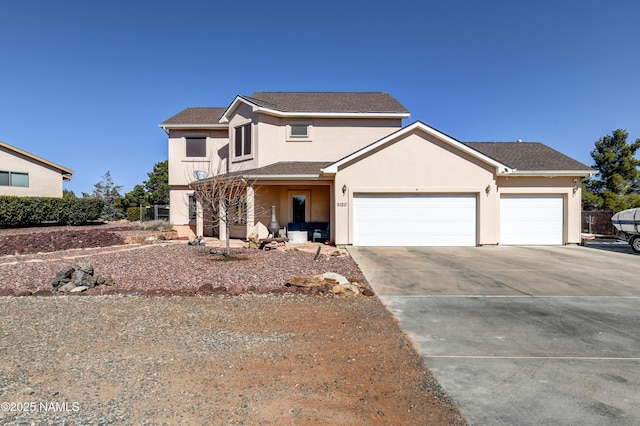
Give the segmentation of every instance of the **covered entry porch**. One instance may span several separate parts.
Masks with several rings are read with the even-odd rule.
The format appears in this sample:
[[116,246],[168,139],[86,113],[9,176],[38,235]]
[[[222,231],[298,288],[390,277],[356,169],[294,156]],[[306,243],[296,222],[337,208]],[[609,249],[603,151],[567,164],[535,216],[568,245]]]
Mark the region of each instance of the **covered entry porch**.
[[[287,235],[290,231],[299,232],[308,231],[306,239],[310,241],[313,237],[313,230],[321,227],[330,232],[331,212],[331,207],[333,203],[333,181],[318,180],[314,181],[257,181],[247,188],[246,195],[246,212],[237,212],[233,216],[230,228],[230,238],[247,239],[251,234],[255,234],[258,238],[266,238],[269,234],[268,226],[272,219],[272,206],[275,213],[275,219],[279,224],[280,234]],[[225,240],[224,230],[221,226],[219,236],[220,240]],[[330,235],[322,235],[326,240],[332,240]]]

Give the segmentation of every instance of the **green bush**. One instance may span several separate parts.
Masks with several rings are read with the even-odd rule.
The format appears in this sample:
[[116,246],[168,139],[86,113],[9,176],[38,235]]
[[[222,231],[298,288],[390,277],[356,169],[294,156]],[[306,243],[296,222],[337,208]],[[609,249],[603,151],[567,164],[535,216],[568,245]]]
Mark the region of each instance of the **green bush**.
[[139,221],[140,221],[140,208],[138,207],[128,207],[126,211],[127,215],[127,219],[132,222]]
[[103,203],[100,199],[86,198],[67,199],[44,197],[28,197],[0,196],[0,227],[11,227],[32,226],[44,224],[78,225],[97,220],[102,212]]

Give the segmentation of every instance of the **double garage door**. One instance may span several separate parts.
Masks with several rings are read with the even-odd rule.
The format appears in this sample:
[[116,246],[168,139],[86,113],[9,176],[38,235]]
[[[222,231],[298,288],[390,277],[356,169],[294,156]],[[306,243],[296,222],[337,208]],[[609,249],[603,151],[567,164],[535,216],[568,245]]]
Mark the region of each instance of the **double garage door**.
[[477,211],[475,195],[424,195],[402,194],[354,194],[353,203],[353,246],[476,246]]
[[[354,194],[353,203],[353,246],[475,246],[477,242],[477,202],[476,195],[384,194]],[[500,245],[563,245],[563,222],[564,212],[562,195],[502,195],[500,201]]]

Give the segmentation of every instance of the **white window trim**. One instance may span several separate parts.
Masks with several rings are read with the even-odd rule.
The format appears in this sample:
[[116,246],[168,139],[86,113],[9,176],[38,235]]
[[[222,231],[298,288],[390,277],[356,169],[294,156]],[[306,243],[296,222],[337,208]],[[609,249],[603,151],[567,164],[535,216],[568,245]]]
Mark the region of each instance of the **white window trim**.
[[[313,121],[288,121],[286,124],[286,141],[291,142],[312,142],[312,137]],[[292,136],[292,125],[307,125],[307,136]]]
[[[237,162],[249,160],[254,158],[255,146],[255,142],[254,127],[251,120],[246,120],[233,124],[232,131],[229,138],[231,143],[230,149],[232,162]],[[246,155],[236,156],[236,129],[249,124],[251,133],[251,153]]]

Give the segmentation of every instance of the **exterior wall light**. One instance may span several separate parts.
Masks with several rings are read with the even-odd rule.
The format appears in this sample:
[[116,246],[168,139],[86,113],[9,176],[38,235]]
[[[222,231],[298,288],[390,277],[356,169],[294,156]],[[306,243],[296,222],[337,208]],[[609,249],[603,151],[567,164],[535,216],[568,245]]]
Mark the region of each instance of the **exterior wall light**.
[[491,186],[489,185],[487,185],[485,189],[486,194],[489,195],[491,191]]
[[345,183],[342,188],[342,192],[344,196],[345,195],[347,190],[347,187]]

